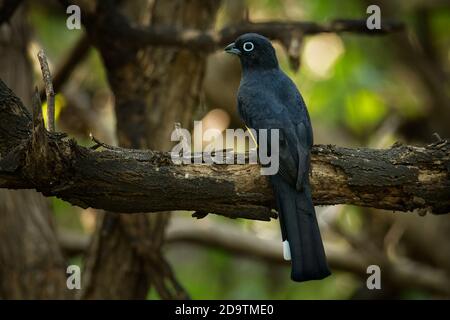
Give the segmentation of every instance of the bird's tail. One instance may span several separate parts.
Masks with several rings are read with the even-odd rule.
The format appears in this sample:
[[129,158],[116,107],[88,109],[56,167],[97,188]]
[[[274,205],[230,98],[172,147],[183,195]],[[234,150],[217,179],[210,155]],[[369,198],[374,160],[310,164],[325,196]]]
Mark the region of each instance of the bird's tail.
[[277,203],[282,234],[285,258],[291,258],[292,262],[292,269],[291,276],[292,280],[300,282],[303,281],[323,279],[331,274],[329,270],[311,196],[309,184],[305,184],[304,189],[300,192],[291,186],[279,176],[273,176],[272,182]]

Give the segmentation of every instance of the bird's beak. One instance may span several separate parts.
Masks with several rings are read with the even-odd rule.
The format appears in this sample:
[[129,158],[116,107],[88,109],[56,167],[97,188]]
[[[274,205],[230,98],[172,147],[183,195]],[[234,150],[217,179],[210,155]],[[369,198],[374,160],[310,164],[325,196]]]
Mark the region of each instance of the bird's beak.
[[236,47],[234,42],[225,47],[224,51],[228,53],[233,54],[240,56],[241,55],[241,51]]

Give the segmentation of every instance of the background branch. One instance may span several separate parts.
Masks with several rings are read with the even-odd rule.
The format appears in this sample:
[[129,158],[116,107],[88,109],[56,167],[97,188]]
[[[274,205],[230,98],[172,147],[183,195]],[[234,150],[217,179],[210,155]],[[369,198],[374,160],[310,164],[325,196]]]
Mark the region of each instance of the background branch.
[[[132,48],[136,49],[151,46],[169,46],[200,51],[206,54],[223,47],[233,41],[243,33],[252,32],[261,34],[273,40],[278,40],[287,51],[292,69],[298,69],[300,62],[299,51],[304,36],[326,33],[349,33],[367,35],[382,35],[403,30],[405,24],[395,21],[391,21],[384,19],[381,28],[372,30],[367,28],[366,19],[338,19],[328,23],[320,23],[305,21],[295,21],[291,22],[279,21],[271,21],[254,23],[245,20],[217,31],[213,30],[202,30],[191,28],[179,28],[167,25],[132,26],[124,15],[118,11],[115,5],[110,1],[100,1],[95,12],[87,10],[82,20],[89,32],[94,44],[102,51],[108,48],[115,48],[120,50]],[[70,2],[63,0],[62,3],[66,5]]]
[[[200,223],[184,218],[173,218],[166,232],[166,245],[184,244],[188,243],[217,250],[222,250],[230,254],[244,258],[257,259],[267,263],[281,265],[290,265],[283,259],[280,241],[263,238],[232,225],[217,222],[210,220],[206,223]],[[403,288],[409,288],[422,289],[446,296],[450,295],[450,290],[447,285],[450,280],[441,270],[404,260],[394,261],[365,255],[357,250],[348,246],[335,244],[331,241],[325,241],[325,245],[328,262],[333,269],[352,273],[363,279],[367,278],[366,267],[371,264],[376,264],[381,266],[385,276],[383,281],[392,283]],[[64,230],[58,233],[59,240],[62,247],[67,254],[81,254],[86,249],[89,242],[89,236]]]
[[10,19],[14,14],[14,13],[19,6],[22,2],[22,0],[3,0],[0,9],[0,25],[5,22],[9,21]]
[[[273,40],[278,40],[285,44],[291,40],[296,34],[311,35],[322,33],[342,33],[347,32],[366,35],[382,35],[403,30],[403,23],[392,21],[383,21],[381,29],[368,29],[366,25],[366,19],[340,19],[327,23],[320,23],[304,21],[298,22],[271,21],[254,23],[246,21],[215,31],[211,30],[203,31],[196,29],[181,29],[170,26],[135,27],[130,25],[127,19],[112,6],[100,3],[96,15],[89,15],[84,21],[88,28],[96,29],[96,36],[102,36],[101,41],[105,40],[104,33],[115,35],[108,41],[119,41],[135,47],[154,46],[172,46],[212,51],[233,41],[241,34],[249,32],[259,33]],[[99,14],[103,15],[105,19],[98,19]]]
[[283,43],[295,33],[299,33],[303,35],[312,35],[322,33],[342,33],[347,32],[368,35],[379,35],[402,30],[403,24],[396,22],[390,22],[383,24],[382,29],[378,29],[371,30],[366,27],[366,20],[336,20],[328,24],[320,24],[313,22],[287,22],[275,21],[255,23],[248,22],[244,22],[238,25],[227,27],[217,31],[182,30],[171,27],[153,26],[150,28],[139,28],[125,27],[117,17],[117,28],[121,25],[121,32],[118,37],[137,46],[160,45],[183,47],[195,49],[208,49],[213,50],[223,46],[233,41],[240,35],[244,33],[251,32],[262,34],[273,40],[278,40]]

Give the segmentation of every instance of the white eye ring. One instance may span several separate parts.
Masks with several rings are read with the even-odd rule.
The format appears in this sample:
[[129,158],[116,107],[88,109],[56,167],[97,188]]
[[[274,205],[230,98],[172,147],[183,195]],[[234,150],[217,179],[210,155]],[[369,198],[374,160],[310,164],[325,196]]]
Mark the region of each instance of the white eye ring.
[[251,42],[245,42],[243,46],[244,51],[249,52],[253,50],[254,48],[254,44]]

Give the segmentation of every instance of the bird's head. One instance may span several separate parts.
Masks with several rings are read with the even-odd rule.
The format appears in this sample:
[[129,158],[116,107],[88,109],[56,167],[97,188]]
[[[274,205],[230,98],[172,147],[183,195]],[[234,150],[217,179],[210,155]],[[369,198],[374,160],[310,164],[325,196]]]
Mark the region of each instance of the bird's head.
[[274,48],[269,40],[264,36],[254,33],[247,33],[240,36],[232,43],[225,48],[225,52],[237,55],[240,57],[241,63],[244,70],[269,69],[278,68],[278,63]]

